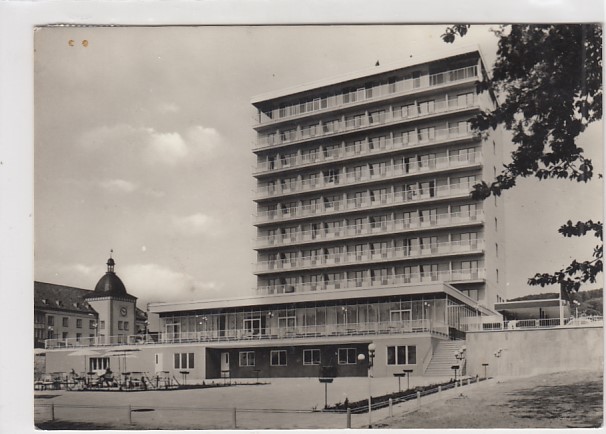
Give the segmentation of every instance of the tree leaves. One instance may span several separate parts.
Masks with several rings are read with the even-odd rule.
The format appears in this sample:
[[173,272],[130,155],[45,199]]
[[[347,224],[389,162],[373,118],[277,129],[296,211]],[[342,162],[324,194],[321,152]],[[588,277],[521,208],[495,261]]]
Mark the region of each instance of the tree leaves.
[[[484,181],[473,187],[472,197],[481,201],[492,195],[500,196],[503,191],[515,187],[517,177],[535,177],[540,180],[565,179],[586,183],[593,178],[593,163],[583,156],[584,150],[576,145],[576,140],[589,124],[602,118],[602,27],[598,24],[551,25],[547,24],[501,25],[493,31],[498,39],[497,57],[489,80],[478,83],[478,91],[492,91],[500,102],[494,110],[483,112],[471,120],[472,128],[481,133],[501,125],[510,131],[515,148],[511,154],[512,160],[490,184]],[[567,267],[554,273],[539,273],[529,280],[529,284],[542,286],[559,283],[566,289],[578,291],[582,283],[596,281],[596,275],[602,272],[602,243],[594,248],[592,260],[580,262],[575,260]],[[602,223],[589,221],[573,224],[570,220],[558,230],[565,237],[582,236],[591,231],[602,241]],[[466,34],[471,25],[454,25],[447,28],[441,38],[449,44]]]

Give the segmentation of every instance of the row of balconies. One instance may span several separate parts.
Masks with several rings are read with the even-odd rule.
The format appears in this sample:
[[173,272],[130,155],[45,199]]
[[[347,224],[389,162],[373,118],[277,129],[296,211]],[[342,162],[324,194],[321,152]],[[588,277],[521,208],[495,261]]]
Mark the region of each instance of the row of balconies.
[[404,274],[398,274],[384,277],[343,279],[330,281],[262,286],[257,287],[257,294],[262,295],[285,294],[318,291],[325,291],[355,289],[365,289],[419,284],[421,283],[454,282],[475,281],[485,279],[485,269],[471,269],[469,270],[449,270],[439,271],[419,272]]
[[387,180],[409,175],[428,173],[435,171],[472,166],[481,162],[481,154],[467,154],[462,157],[456,156],[421,159],[390,165],[377,163],[369,165],[361,170],[350,170],[342,175],[326,176],[310,179],[299,179],[295,181],[281,182],[275,185],[269,185],[256,189],[257,199],[262,199],[282,195],[294,194],[321,189],[352,185],[380,180]]
[[264,125],[294,119],[314,113],[358,105],[383,99],[391,98],[434,87],[442,86],[478,78],[477,65],[414,78],[406,79],[390,83],[381,84],[370,87],[366,87],[343,93],[314,99],[301,103],[294,104],[263,112],[259,111],[258,125]]
[[[419,118],[419,116],[426,117],[434,116],[437,113],[425,113],[422,115],[402,117],[400,109],[396,111],[388,113],[358,115],[350,119],[334,120],[314,129],[312,135],[312,130],[308,129],[295,129],[258,137],[254,147],[258,149],[269,147],[298,143],[310,140],[330,137],[338,134],[356,131],[361,131],[372,128],[394,124]],[[423,136],[423,130],[425,128],[412,128],[419,142],[426,140]],[[449,110],[452,112],[476,107],[476,104]]]
[[259,211],[255,219],[255,223],[263,223],[289,220],[293,219],[334,214],[339,213],[384,207],[390,205],[396,205],[432,199],[462,197],[469,196],[472,185],[468,182],[427,188],[419,188],[373,196],[374,197],[351,198],[332,201],[326,201],[322,204],[299,205],[291,207],[283,206],[276,210]]
[[445,227],[451,225],[479,222],[483,221],[483,211],[478,210],[471,213],[447,213],[431,215],[424,219],[418,216],[402,219],[389,220],[373,223],[354,224],[326,230],[322,229],[292,232],[288,234],[280,234],[263,236],[256,239],[256,248],[292,245],[296,243],[321,242],[341,239],[349,237],[358,237],[368,235],[381,235],[408,230]]
[[464,241],[435,242],[424,245],[406,246],[369,250],[361,252],[347,252],[303,257],[260,261],[256,263],[256,273],[267,272],[286,271],[315,268],[323,268],[371,262],[385,262],[455,254],[474,252],[481,252],[484,246],[484,240],[468,240]]
[[366,140],[341,146],[332,147],[305,154],[282,156],[274,161],[260,162],[254,174],[260,174],[264,172],[282,171],[306,167],[330,162],[356,158],[361,156],[378,155],[396,150],[436,143],[446,140],[468,138],[474,137],[471,129],[466,123],[465,127],[457,126],[439,129],[434,129],[427,134],[417,132],[387,139]]

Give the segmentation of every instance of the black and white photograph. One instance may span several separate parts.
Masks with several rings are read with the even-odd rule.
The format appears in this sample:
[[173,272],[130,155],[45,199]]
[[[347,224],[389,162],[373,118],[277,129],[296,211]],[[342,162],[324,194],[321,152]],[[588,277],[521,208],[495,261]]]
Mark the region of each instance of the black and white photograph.
[[401,23],[394,24],[204,25],[87,25],[55,23],[33,27],[33,282],[24,291],[33,299],[33,377],[23,387],[33,395],[33,425],[40,430],[153,430],[598,428],[603,426],[603,311],[602,224],[603,218],[602,23]]

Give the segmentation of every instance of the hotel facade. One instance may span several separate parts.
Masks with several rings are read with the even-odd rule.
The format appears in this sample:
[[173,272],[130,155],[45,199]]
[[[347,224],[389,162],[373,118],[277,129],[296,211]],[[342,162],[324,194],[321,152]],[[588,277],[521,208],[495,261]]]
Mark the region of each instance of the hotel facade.
[[[475,85],[488,77],[479,49],[471,48],[372,69],[256,97],[251,101],[256,110],[254,154],[258,163],[254,169],[257,237],[255,241],[257,286],[250,297],[205,301],[156,303],[149,305],[150,329],[157,332],[144,336],[133,336],[126,344],[138,349],[129,364],[139,371],[179,373],[185,371],[195,379],[301,376],[362,376],[368,374],[368,344],[375,343],[374,376],[389,376],[406,368],[416,375],[450,376],[454,349],[464,347],[465,330],[487,318],[498,316],[493,305],[504,300],[505,248],[503,205],[498,198],[475,202],[469,194],[474,184],[494,177],[503,165],[503,147],[499,129],[482,136],[471,130],[468,120],[497,103],[488,91],[479,95]],[[57,371],[66,358],[60,354],[76,345],[73,341],[47,340],[47,361]]]

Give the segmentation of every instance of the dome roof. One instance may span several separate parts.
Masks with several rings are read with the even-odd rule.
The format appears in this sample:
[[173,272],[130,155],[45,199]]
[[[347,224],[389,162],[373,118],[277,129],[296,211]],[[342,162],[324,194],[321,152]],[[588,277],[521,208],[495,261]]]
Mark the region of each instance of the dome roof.
[[108,271],[98,282],[95,287],[94,291],[96,295],[101,295],[98,293],[102,293],[104,295],[109,295],[122,296],[127,295],[126,289],[123,283],[119,277],[113,272]]
[[114,272],[115,261],[110,257],[107,262],[107,271],[105,275],[101,277],[101,278],[96,285],[94,291],[86,297],[89,298],[113,296],[131,299],[136,299],[136,297],[129,295],[126,290],[125,286],[119,277]]

